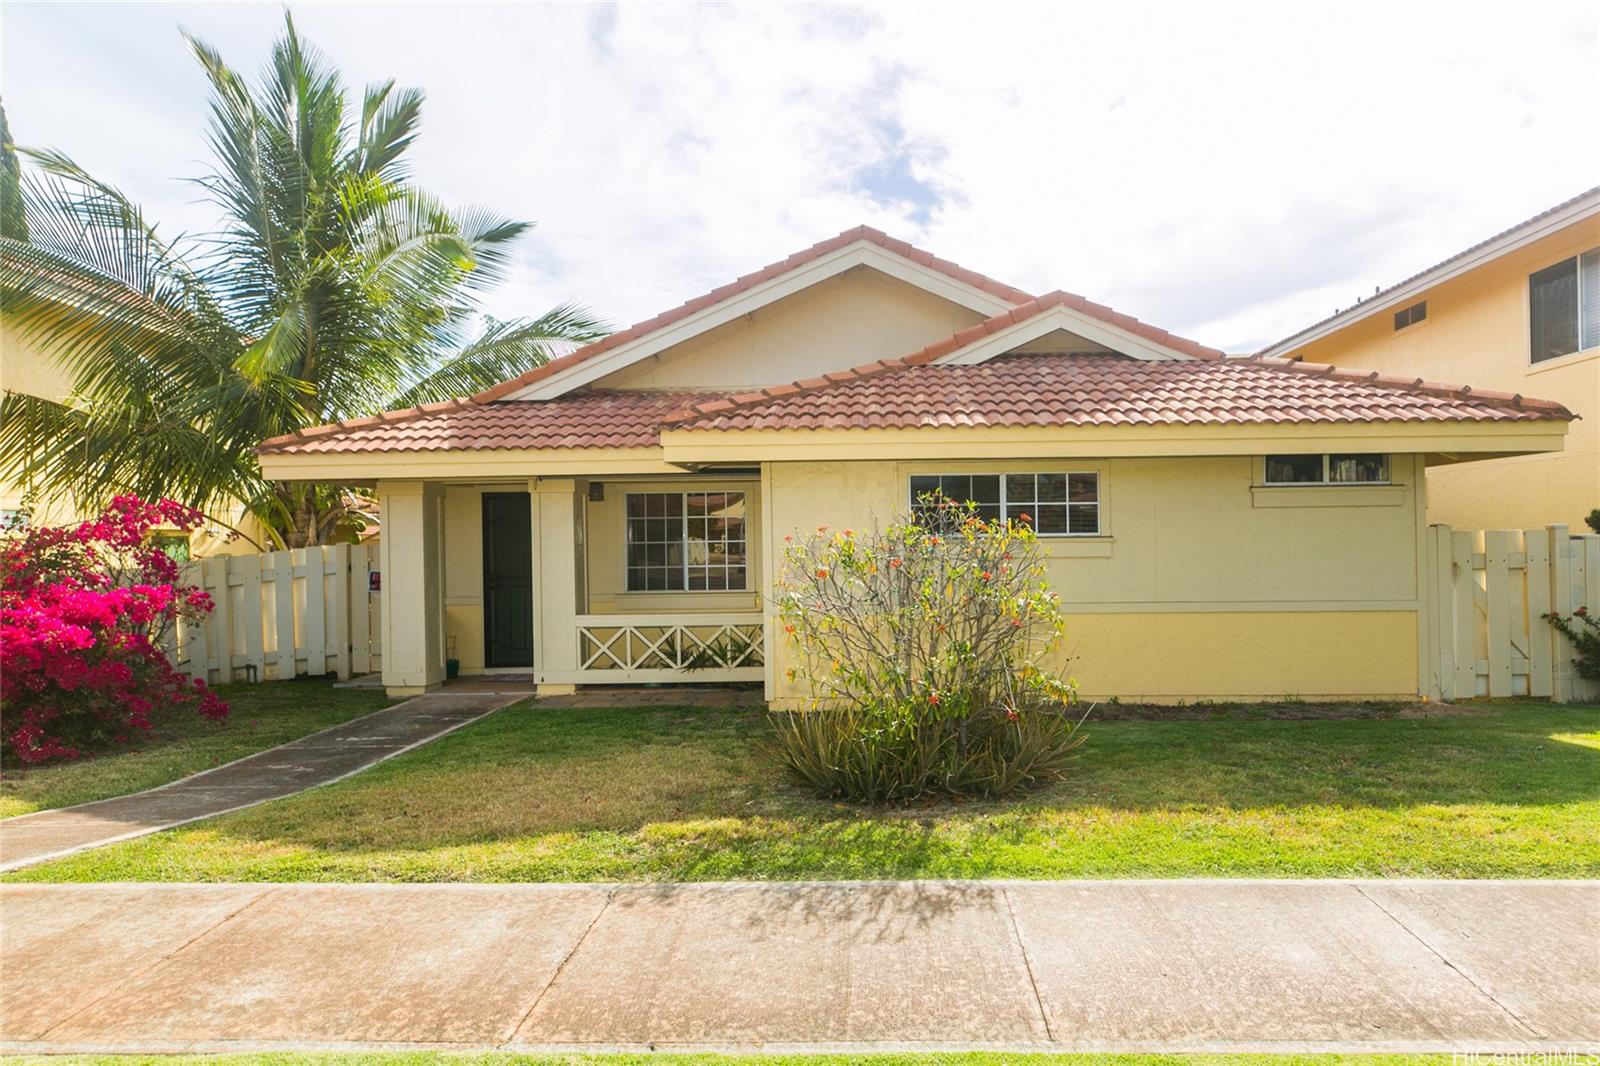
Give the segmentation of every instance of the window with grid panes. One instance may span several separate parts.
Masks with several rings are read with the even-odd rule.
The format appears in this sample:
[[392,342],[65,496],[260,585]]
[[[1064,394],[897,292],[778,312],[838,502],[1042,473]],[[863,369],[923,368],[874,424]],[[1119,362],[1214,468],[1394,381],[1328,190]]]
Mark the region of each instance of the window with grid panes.
[[934,494],[959,503],[974,502],[979,516],[988,520],[1004,519],[1031,526],[1040,536],[1099,536],[1101,529],[1098,473],[1088,472],[1054,472],[1042,473],[947,475],[915,475],[910,478],[911,505],[914,513],[926,508],[925,499]]
[[627,591],[741,591],[747,589],[747,550],[744,494],[740,492],[674,492],[666,493],[628,493],[626,499]]

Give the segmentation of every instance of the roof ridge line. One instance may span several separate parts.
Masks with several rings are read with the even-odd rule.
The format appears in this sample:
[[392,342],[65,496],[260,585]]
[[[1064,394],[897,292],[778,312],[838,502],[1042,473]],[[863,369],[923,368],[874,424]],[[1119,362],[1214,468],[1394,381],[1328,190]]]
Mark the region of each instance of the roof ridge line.
[[473,395],[474,399],[487,403],[628,342],[636,340],[764,282],[791,271],[822,256],[859,241],[870,242],[902,258],[938,272],[1015,305],[1028,302],[1032,295],[1005,283],[936,256],[873,227],[858,225],[733,280],[664,312],[641,321]]
[[1429,381],[1419,376],[1413,378],[1386,374],[1376,371],[1257,355],[1237,361],[1286,372],[1356,381],[1405,392],[1456,400],[1470,400],[1513,410],[1551,412],[1574,420],[1582,418],[1560,402],[1493,390],[1479,390],[1471,386]]

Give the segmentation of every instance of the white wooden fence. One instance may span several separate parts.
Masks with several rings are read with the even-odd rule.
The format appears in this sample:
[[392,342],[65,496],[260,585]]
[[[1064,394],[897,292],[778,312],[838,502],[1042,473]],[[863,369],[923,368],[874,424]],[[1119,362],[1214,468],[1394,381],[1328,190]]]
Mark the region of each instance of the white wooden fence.
[[1484,697],[1532,696],[1562,702],[1600,697],[1600,684],[1576,677],[1571,643],[1542,617],[1549,612],[1569,616],[1578,607],[1600,612],[1600,535],[1571,536],[1564,524],[1531,530],[1458,531],[1442,524],[1429,527],[1427,542],[1429,636],[1423,683],[1428,692],[1447,701]]
[[379,595],[369,591],[369,572],[377,568],[377,548],[364,545],[332,546],[198,560],[185,567],[184,581],[203,588],[213,597],[214,611],[201,625],[180,624],[173,655],[179,670],[209,682],[287,680],[299,675],[337,675],[340,679],[381,671]]

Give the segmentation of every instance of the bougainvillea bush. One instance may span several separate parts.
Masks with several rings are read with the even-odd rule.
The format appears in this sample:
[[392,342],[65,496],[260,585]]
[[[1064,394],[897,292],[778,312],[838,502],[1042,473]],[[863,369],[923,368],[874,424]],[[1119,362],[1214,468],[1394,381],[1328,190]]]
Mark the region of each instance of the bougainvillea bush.
[[864,802],[897,801],[929,793],[1001,795],[1032,783],[1060,777],[1081,737],[1074,714],[1075,683],[1066,675],[1061,646],[1066,628],[1057,596],[1048,588],[1042,550],[1026,519],[1010,522],[984,520],[970,507],[932,496],[891,525],[864,532],[819,527],[813,534],[787,539],[777,612],[795,658],[788,677],[809,685],[810,707],[775,714],[779,752],[789,767],[824,795]]
[[77,757],[88,750],[128,741],[152,728],[153,713],[188,706],[207,718],[222,719],[229,709],[202,681],[178,674],[160,649],[180,617],[198,621],[213,607],[207,593],[181,582],[178,565],[156,544],[151,531],[158,526],[192,531],[202,521],[200,513],[169,500],[151,502],[123,495],[95,520],[68,527],[40,527],[0,542],[0,703],[3,707],[4,756],[27,764]]

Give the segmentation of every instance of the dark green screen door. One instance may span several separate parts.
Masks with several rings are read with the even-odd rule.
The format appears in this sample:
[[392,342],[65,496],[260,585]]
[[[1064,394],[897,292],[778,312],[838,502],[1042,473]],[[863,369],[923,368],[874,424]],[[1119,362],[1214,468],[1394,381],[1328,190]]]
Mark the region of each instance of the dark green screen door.
[[533,663],[533,597],[530,493],[487,493],[483,495],[483,537],[485,649],[487,667],[531,667]]

